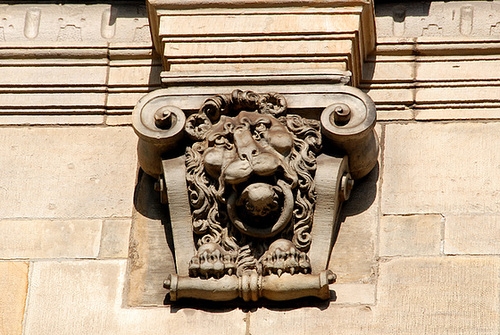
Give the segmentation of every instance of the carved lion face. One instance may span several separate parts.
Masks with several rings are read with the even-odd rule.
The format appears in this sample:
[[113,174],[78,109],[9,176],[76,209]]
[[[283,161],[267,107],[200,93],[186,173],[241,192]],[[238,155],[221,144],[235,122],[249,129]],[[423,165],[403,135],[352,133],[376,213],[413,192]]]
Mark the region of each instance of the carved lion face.
[[237,116],[233,117],[222,116],[218,123],[208,132],[205,139],[207,148],[203,155],[203,162],[205,169],[210,176],[218,180],[221,186],[231,187],[228,203],[228,211],[230,219],[239,230],[246,234],[257,237],[268,237],[274,235],[283,229],[290,220],[293,209],[293,197],[290,192],[297,182],[297,175],[294,170],[290,168],[289,159],[294,143],[294,135],[279,121],[273,116],[256,112],[241,111]]
[[280,168],[284,169],[287,163],[286,159],[289,155],[293,146],[293,136],[274,116],[253,112],[242,111],[235,117],[221,117],[220,121],[208,132],[206,139],[208,146],[203,158],[206,171],[214,178],[221,178],[225,183],[235,185],[248,181],[251,176],[261,176],[265,177],[274,175]]
[[[293,231],[293,243],[302,250],[310,244],[308,235],[314,202],[314,194],[313,173],[315,169],[315,156],[313,152],[319,148],[321,142],[318,124],[295,115],[282,116],[278,119],[272,111],[279,110],[282,115],[286,110],[286,106],[276,108],[276,101],[280,101],[274,94],[272,102],[268,95],[266,103],[262,103],[263,96],[245,94],[240,91],[232,96],[218,96],[208,101],[210,108],[190,117],[186,129],[193,139],[197,140],[187,154],[187,178],[193,210],[193,225],[195,233],[203,236],[199,245],[206,243],[225,243],[231,248],[229,228],[224,222],[224,217],[229,218],[229,224],[248,237],[266,239],[280,234],[283,230]],[[227,237],[227,242],[220,241]]]

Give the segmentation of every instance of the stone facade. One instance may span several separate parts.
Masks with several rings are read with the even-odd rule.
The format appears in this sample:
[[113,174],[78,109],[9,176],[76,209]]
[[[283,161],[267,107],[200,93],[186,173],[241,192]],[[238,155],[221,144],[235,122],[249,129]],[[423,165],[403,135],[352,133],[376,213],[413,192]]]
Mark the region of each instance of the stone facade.
[[[330,300],[256,305],[193,303],[162,306],[161,302],[137,307],[140,296],[129,296],[128,263],[136,256],[137,245],[128,241],[133,220],[141,220],[135,195],[138,176],[136,138],[131,127],[131,113],[139,98],[160,86],[161,58],[153,51],[145,5],[132,3],[107,5],[0,5],[0,166],[4,166],[0,179],[0,285],[4,294],[0,297],[0,334],[211,334],[258,334],[277,333],[310,334],[498,334],[500,330],[500,286],[498,172],[500,161],[498,70],[500,59],[496,1],[438,1],[376,3],[377,48],[365,58],[358,85],[375,101],[378,111],[377,131],[381,147],[377,167],[355,187],[340,216],[341,225],[328,267],[338,275]],[[160,247],[163,228],[158,220],[138,233]],[[148,254],[150,263],[169,264],[173,254]],[[148,292],[157,288],[165,278],[147,278]],[[137,276],[151,276],[151,272],[138,272]]]

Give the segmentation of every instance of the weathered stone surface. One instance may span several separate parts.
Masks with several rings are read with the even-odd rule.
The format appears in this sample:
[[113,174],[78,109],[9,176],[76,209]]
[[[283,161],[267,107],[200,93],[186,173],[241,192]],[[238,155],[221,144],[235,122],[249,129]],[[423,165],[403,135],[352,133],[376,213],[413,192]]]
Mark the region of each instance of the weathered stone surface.
[[[474,120],[472,119],[486,120],[491,119],[496,120],[500,118],[497,105],[490,103],[482,103],[482,100],[477,108],[471,108],[466,105],[460,108],[455,108],[457,103],[451,102],[447,107],[449,108],[443,108],[437,109],[432,106],[423,107],[415,110],[415,120]],[[482,107],[487,104],[489,106]]]
[[455,214],[460,213],[495,213],[500,211],[500,201],[498,195],[498,187],[495,176],[491,172],[492,167],[500,165],[500,153],[497,149],[500,145],[500,123],[465,123],[433,124],[429,123],[409,124],[390,124],[386,126],[384,162],[384,181],[382,187],[382,214],[433,213]]
[[59,85],[63,86],[90,85],[101,86],[106,83],[107,66],[67,66],[63,67],[39,66],[31,67],[0,67],[0,86],[15,86],[36,85]]
[[125,306],[157,306],[162,305],[167,292],[163,287],[163,282],[167,276],[176,272],[173,251],[173,241],[172,236],[168,229],[170,225],[169,214],[161,203],[159,193],[154,190],[155,179],[144,173],[140,173],[135,193],[134,211],[130,236],[130,244]]
[[7,220],[0,220],[0,258],[6,259],[25,258],[91,258],[96,257],[99,249],[99,244],[101,233],[101,220]]
[[65,128],[4,128],[0,133],[0,165],[8,167],[0,176],[0,215],[5,218],[65,218],[110,217],[117,216],[124,217],[131,216],[134,184],[136,176],[136,139],[131,128],[125,127],[101,128],[75,127]]
[[[330,257],[329,267],[337,276],[337,283],[369,283],[373,281],[376,274],[376,249],[378,218],[379,214],[378,205],[379,200],[378,195],[379,166],[377,165],[367,176],[360,180],[356,181],[349,200],[343,204],[339,219],[341,223],[339,232]],[[376,125],[376,132],[380,139],[383,133],[383,129],[380,125]]]
[[0,262],[0,286],[2,294],[0,294],[0,333],[3,334],[13,335],[22,334],[22,327],[28,284],[28,262]]
[[498,237],[500,234],[500,215],[484,215],[474,214],[472,215],[461,215],[457,216],[453,215],[446,216],[445,227],[444,253],[448,254],[500,254],[500,241]]
[[100,245],[99,250],[99,258],[126,258],[128,255],[129,238],[132,218],[126,218],[124,219],[109,219],[103,221]]
[[386,263],[381,263],[378,290],[377,305],[375,315],[377,334],[497,334],[499,330],[499,282],[500,260],[492,257],[486,258],[434,257],[430,258],[408,258],[392,260]]
[[[54,44],[62,42],[104,42],[108,41],[119,42],[138,42],[150,40],[146,11],[144,5],[108,4],[63,4],[55,6],[51,4],[36,3],[36,5],[22,4],[3,6],[0,12],[4,19],[2,25],[0,41],[17,43],[24,42],[50,41]],[[135,13],[131,18],[130,13]]]
[[376,296],[376,285],[372,284],[367,284],[347,283],[343,284],[337,283],[330,286],[330,290],[335,292],[335,299],[331,304],[347,305],[351,305],[360,304],[371,305],[375,304]]
[[443,217],[439,215],[413,215],[409,216],[383,216],[380,221],[380,235],[379,256],[406,256],[429,255],[439,255],[441,250],[441,233],[443,225]]
[[[108,115],[106,118],[106,125],[113,126],[128,126],[132,124],[132,122],[131,111],[127,111],[131,114],[121,115]],[[117,110],[121,113],[123,113],[123,110]]]
[[[0,124],[3,125],[99,125],[104,123],[104,115],[0,115]],[[47,110],[39,109],[34,108],[27,111],[30,114],[40,112],[47,112]],[[62,112],[60,109],[58,112]],[[104,114],[104,109],[102,111]]]
[[286,334],[308,335],[313,334],[350,334],[354,335],[367,333],[372,334],[370,325],[373,321],[374,314],[372,306],[363,305],[351,306],[347,307],[343,306],[329,306],[326,304],[315,307],[305,307],[294,309],[276,310],[268,309],[259,309],[255,312],[250,314],[249,319],[249,334],[271,334],[275,333]]
[[[30,334],[166,334],[174,333],[211,334],[246,334],[245,314],[239,310],[220,310],[216,313],[196,309],[180,307],[149,309],[121,308],[126,261],[120,260],[98,261],[36,262],[33,268],[29,298],[30,303],[27,310],[25,325],[25,333]],[[203,320],[203,322],[194,322],[194,320]]]

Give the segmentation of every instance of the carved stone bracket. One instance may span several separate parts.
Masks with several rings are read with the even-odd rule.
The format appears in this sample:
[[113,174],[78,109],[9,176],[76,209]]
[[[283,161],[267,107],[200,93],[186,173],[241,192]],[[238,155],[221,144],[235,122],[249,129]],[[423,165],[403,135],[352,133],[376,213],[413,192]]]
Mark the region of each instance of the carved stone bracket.
[[[173,88],[152,92],[140,100],[134,113],[133,126],[139,137],[139,163],[145,172],[158,179],[158,187],[163,201],[169,207],[177,273],[165,280],[165,287],[170,290],[170,299],[191,298],[225,301],[240,298],[246,301],[255,301],[262,297],[271,300],[286,300],[310,296],[329,299],[328,285],[335,281],[335,275],[327,269],[341,204],[348,199],[354,181],[368,174],[376,164],[378,151],[377,137],[373,130],[376,118],[374,104],[367,95],[354,88],[337,85],[317,99],[323,106],[305,108],[307,99],[319,94],[303,92],[280,94],[238,90],[216,95],[182,95]],[[175,100],[185,104],[184,111],[176,107]],[[197,109],[191,107],[201,100]]]

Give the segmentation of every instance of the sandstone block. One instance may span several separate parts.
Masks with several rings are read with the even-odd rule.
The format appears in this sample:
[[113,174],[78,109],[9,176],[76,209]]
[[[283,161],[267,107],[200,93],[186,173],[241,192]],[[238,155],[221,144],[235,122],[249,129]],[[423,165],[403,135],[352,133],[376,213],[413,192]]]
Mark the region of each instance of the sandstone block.
[[278,310],[260,309],[250,315],[249,330],[249,334],[290,334],[299,335],[322,334],[373,334],[370,326],[373,322],[374,313],[371,306],[364,305],[352,306],[333,306],[325,303],[316,307],[304,307],[282,311]]
[[498,199],[498,182],[492,168],[500,165],[499,139],[500,123],[463,123],[445,124],[419,123],[415,124],[390,124],[386,126],[384,161],[384,181],[382,187],[382,214],[432,213],[461,214],[482,212],[483,213],[499,213],[500,203]]
[[128,252],[130,230],[131,228],[131,217],[126,219],[109,219],[104,221],[102,227],[102,231],[99,252],[99,258],[127,258]]
[[[378,217],[377,184],[379,171],[377,166],[372,172],[363,179],[356,182],[350,198],[343,206],[340,216],[341,226],[335,244],[332,251],[329,266],[332,271],[337,274],[337,283],[368,283],[372,281],[376,272],[376,233],[378,222]],[[379,127],[377,131],[380,136],[381,133]]]
[[389,261],[380,265],[377,304],[375,316],[377,333],[390,334],[497,334],[499,330],[499,280],[500,260],[492,257],[484,258],[434,257],[430,258],[404,258]]
[[380,241],[379,252],[380,256],[404,256],[427,255],[439,255],[441,247],[441,233],[443,222],[442,216],[438,215],[413,215],[409,216],[383,216],[380,221]]
[[500,254],[500,241],[498,237],[500,234],[500,215],[475,215],[452,215],[446,216],[444,252],[447,254]]
[[0,334],[4,334],[13,335],[22,334],[22,327],[28,284],[28,262],[0,262],[0,286],[2,290],[2,294],[0,296]]
[[0,175],[0,215],[5,218],[65,218],[122,217],[131,216],[137,162],[136,153],[136,138],[131,128],[125,127],[92,128],[86,127],[78,127],[50,128],[4,128],[0,133],[0,166],[10,167]]
[[30,303],[27,310],[25,324],[25,334],[174,334],[178,333],[189,334],[199,334],[244,335],[246,330],[245,314],[240,310],[219,310],[215,313],[206,311],[202,307],[197,309],[186,307],[148,309],[144,308],[122,308],[122,295],[127,262],[123,260],[95,260],[93,261],[38,262],[33,265],[30,292]]
[[101,220],[0,220],[0,258],[8,259],[21,258],[92,258],[96,257],[99,249],[99,242],[101,234]]

